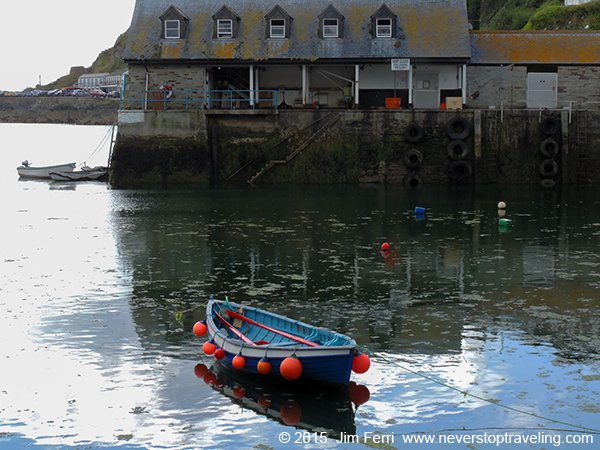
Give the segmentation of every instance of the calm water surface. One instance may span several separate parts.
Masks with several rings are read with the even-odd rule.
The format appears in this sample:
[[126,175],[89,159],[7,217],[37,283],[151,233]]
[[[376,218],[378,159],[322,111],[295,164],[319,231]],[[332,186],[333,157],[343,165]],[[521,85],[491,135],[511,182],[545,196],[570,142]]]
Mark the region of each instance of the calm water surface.
[[[414,194],[401,189],[354,188],[228,189],[186,191],[112,190],[102,183],[67,184],[18,180],[15,168],[25,158],[39,165],[88,160],[108,128],[0,124],[0,186],[3,200],[0,245],[0,448],[370,448],[439,448],[443,445],[406,445],[406,436],[518,434],[558,437],[593,435],[597,444],[584,446],[562,444],[561,448],[597,448],[600,444],[600,307],[600,189],[539,190],[526,188],[461,190],[426,188]],[[315,388],[298,390],[283,386],[267,386],[222,370],[200,351],[202,342],[190,332],[193,323],[204,316],[205,300],[211,294],[262,307],[353,336],[372,356],[372,369],[347,390]],[[362,436],[368,432],[379,433],[394,443],[337,443],[340,436]],[[514,225],[511,230],[498,229],[496,203],[504,199]],[[88,164],[105,164],[108,149],[105,144]],[[410,213],[416,205],[428,207],[426,220],[418,220]],[[507,445],[499,448],[555,448],[551,444]],[[461,443],[446,448],[492,448],[496,445]],[[381,255],[379,245],[387,240],[393,247],[389,255]],[[283,432],[289,432],[292,444],[278,441]]]

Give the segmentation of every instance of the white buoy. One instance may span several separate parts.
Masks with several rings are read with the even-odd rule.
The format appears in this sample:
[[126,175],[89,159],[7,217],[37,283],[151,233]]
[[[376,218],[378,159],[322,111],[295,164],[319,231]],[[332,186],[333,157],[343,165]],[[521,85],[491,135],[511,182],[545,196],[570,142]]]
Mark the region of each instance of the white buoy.
[[500,201],[497,206],[499,210],[502,209],[506,209],[506,203],[502,201]]

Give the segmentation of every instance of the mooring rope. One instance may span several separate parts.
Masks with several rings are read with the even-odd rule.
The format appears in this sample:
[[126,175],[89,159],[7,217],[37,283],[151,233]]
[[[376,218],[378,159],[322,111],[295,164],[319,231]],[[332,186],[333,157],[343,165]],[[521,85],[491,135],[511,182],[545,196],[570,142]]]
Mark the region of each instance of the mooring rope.
[[[375,359],[382,359],[384,363],[389,363],[403,370],[411,373],[439,385],[457,392],[465,396],[473,398],[499,407],[508,410],[539,419],[553,423],[559,424],[575,428],[596,434],[600,434],[600,429],[592,428],[575,424],[569,422],[551,418],[517,408],[480,396],[450,385],[431,376],[427,375],[398,363],[392,360],[384,359],[376,354],[361,346],[361,350]],[[418,361],[411,361],[411,363],[418,364]]]

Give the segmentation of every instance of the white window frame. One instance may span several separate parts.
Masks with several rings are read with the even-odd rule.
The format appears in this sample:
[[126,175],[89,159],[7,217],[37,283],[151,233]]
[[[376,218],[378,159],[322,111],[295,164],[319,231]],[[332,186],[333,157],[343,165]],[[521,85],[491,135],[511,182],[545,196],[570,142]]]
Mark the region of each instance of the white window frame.
[[[217,30],[216,34],[217,38],[222,39],[233,38],[233,20],[229,19],[217,19]],[[225,24],[229,25],[228,29],[222,26],[227,25]]]
[[[181,25],[180,20],[165,20],[164,23],[164,35],[166,39],[179,39],[181,36]],[[175,31],[176,31],[176,37],[175,35],[171,35],[168,33]],[[172,24],[176,23],[176,27]]]
[[376,18],[376,38],[392,38],[392,24],[393,22],[391,18]]
[[[323,21],[322,33],[324,38],[339,38],[339,20],[336,18],[324,18]],[[327,22],[333,22],[328,24]],[[332,23],[335,22],[335,24]]]
[[[269,37],[272,38],[281,39],[286,37],[286,20],[284,19],[270,19],[270,30]],[[279,24],[275,25],[274,22],[282,22],[282,24]],[[281,30],[281,33],[275,33],[275,31],[279,31],[277,30]]]

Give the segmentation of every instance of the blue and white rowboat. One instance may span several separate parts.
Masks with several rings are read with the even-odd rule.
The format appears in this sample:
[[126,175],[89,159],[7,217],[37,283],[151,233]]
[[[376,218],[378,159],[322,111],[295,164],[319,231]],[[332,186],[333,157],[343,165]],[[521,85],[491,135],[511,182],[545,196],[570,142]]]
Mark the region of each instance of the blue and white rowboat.
[[[223,350],[221,363],[235,367],[232,360],[238,355],[243,356],[244,364],[239,370],[248,373],[258,374],[257,364],[262,360],[272,364],[268,375],[289,379],[307,380],[338,384],[348,384],[354,360],[358,354],[356,342],[352,338],[328,329],[314,326],[260,309],[211,299],[207,305],[206,322],[209,342]],[[280,367],[286,359],[297,359],[300,363],[300,374],[294,373],[290,376]],[[367,364],[355,371],[362,373],[368,369],[368,357],[360,354],[361,358],[366,358]],[[214,346],[210,346],[210,354],[214,354]]]

